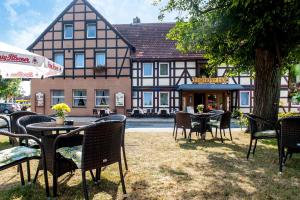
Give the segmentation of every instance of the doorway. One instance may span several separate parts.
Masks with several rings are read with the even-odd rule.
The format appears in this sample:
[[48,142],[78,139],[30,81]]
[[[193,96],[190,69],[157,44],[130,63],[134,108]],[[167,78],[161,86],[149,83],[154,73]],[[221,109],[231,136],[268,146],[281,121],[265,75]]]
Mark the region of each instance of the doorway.
[[197,113],[197,107],[200,103],[201,104],[205,105],[205,93],[195,93],[194,96],[194,109]]

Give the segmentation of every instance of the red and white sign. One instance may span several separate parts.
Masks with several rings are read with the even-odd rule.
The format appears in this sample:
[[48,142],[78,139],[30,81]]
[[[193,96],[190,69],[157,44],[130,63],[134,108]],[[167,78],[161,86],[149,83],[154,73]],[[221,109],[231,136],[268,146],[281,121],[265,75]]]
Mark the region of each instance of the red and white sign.
[[61,75],[63,71],[63,66],[53,62],[45,57],[32,53],[26,50],[20,49],[4,43],[0,42],[0,75],[4,78],[37,78],[54,76]]

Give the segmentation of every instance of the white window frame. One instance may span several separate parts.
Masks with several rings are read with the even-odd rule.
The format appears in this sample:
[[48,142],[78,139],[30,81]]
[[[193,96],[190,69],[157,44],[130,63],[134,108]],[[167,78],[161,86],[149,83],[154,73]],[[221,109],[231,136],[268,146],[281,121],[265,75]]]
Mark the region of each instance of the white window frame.
[[[169,107],[169,92],[159,92],[159,106],[162,107]],[[168,96],[167,101],[167,105],[162,105],[161,102],[161,94],[167,94]]]
[[145,99],[145,94],[147,93],[151,94],[152,98],[152,105],[145,105],[145,101],[143,101],[143,107],[148,108],[154,107],[153,106],[153,102],[154,104],[153,99],[153,92],[143,92],[143,99]]
[[[74,24],[72,23],[65,23],[64,25],[63,36],[64,34],[64,39],[73,39],[74,35]],[[69,26],[67,25],[72,25],[72,36],[71,37],[67,37],[66,34],[66,26]]]
[[62,66],[64,66],[65,60],[64,62],[65,57],[64,59],[64,53],[59,52],[55,52],[57,53],[54,53],[54,59],[53,59],[55,63],[59,64],[61,63],[57,63],[56,58],[57,55],[62,55],[63,62]]
[[[72,103],[73,107],[80,107],[78,108],[83,107],[83,108],[87,107],[87,102],[88,104],[87,98],[87,90],[85,89],[75,89],[71,92],[73,93],[72,95],[73,99],[72,97]],[[75,104],[74,100],[76,99],[81,99],[86,100],[86,104],[84,106],[76,105]],[[85,91],[86,95],[86,96],[76,96],[74,95],[75,91]]]
[[[251,91],[240,91],[240,95],[239,93],[240,97],[239,99],[240,105],[240,107],[250,107],[250,103],[251,97],[250,99],[251,93]],[[248,97],[248,105],[242,105],[242,97],[241,99],[242,93],[248,93],[249,94]]]
[[55,90],[51,90],[51,105],[54,105],[53,101],[54,103],[53,99],[56,98],[60,98],[64,100],[61,102],[65,102],[65,95],[63,96],[54,96],[53,93],[55,91],[63,91],[64,94],[64,90],[58,89],[53,89]]
[[[87,22],[86,29],[86,37],[89,38],[96,38],[97,36],[97,24],[94,22],[89,22],[88,24]],[[96,30],[95,35],[96,36],[89,36],[89,32],[88,29],[89,25],[94,25]]]
[[[154,68],[153,63],[143,63],[143,67],[142,65],[143,68],[143,77],[153,77],[153,66]],[[144,74],[145,72],[144,67],[145,69],[145,64],[151,64],[152,68],[151,66],[151,75],[146,75]]]
[[[159,63],[159,76],[162,77],[169,77],[169,71],[170,67],[169,69],[169,63]],[[161,65],[167,65],[168,70],[167,71],[167,75],[162,75],[161,72],[160,68],[161,70]]]
[[[109,95],[109,91],[108,89],[96,89],[95,92],[95,107],[109,107],[110,105],[109,104],[110,96],[108,95],[109,96],[97,96],[97,91],[100,91],[107,90]],[[106,98],[108,103],[107,105],[97,105],[97,98]]]
[[[74,67],[80,69],[81,68],[85,68],[85,54],[83,53],[75,53],[74,59],[75,57]],[[83,66],[78,66],[76,62],[76,56],[80,54],[81,55],[83,55]]]
[[[96,63],[95,67],[98,68],[107,67],[106,66],[106,53],[104,52],[96,52],[95,57],[95,65]],[[97,55],[99,55],[100,54],[104,55],[105,62],[104,65],[99,65],[99,67],[98,66],[97,59]]]

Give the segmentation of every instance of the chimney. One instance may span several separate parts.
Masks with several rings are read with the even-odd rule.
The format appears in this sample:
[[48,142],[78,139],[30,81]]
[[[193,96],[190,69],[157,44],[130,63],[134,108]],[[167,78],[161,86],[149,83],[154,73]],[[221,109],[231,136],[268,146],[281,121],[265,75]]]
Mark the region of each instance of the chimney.
[[133,24],[137,24],[141,23],[141,21],[139,17],[135,17],[134,19],[133,17]]

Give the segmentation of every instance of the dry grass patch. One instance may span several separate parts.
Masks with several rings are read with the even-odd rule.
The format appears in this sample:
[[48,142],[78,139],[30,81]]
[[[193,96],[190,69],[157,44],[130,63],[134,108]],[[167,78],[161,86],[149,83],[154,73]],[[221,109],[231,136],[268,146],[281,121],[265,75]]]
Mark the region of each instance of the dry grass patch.
[[[249,141],[249,135],[237,131],[233,132],[234,142],[226,140],[224,144],[208,135],[207,141],[194,140],[190,143],[181,138],[175,143],[171,132],[151,133],[128,132],[126,136],[126,147],[129,169],[126,173],[125,180],[129,199],[295,199],[299,197],[300,174],[300,157],[296,156],[291,160],[289,160],[282,176],[278,175],[278,156],[276,148],[273,143],[263,143],[259,142],[255,157],[250,157],[249,162],[245,159]],[[20,186],[19,177],[15,168],[0,172],[0,199],[44,199],[45,195],[42,174],[37,185]],[[89,180],[89,187],[90,197],[94,199],[123,199],[117,164],[105,169],[101,175],[101,185],[95,185]],[[59,199],[83,199],[80,170],[73,175],[67,174],[59,179]],[[0,148],[4,148],[7,144],[4,139],[0,137]],[[51,175],[49,180],[51,185]]]

